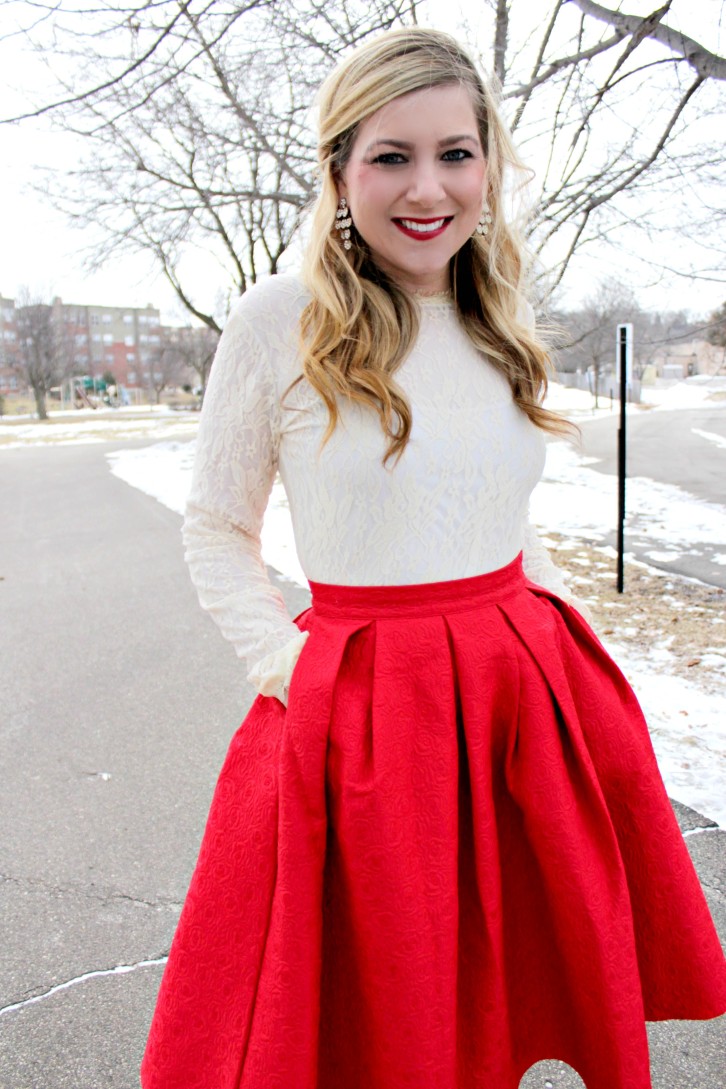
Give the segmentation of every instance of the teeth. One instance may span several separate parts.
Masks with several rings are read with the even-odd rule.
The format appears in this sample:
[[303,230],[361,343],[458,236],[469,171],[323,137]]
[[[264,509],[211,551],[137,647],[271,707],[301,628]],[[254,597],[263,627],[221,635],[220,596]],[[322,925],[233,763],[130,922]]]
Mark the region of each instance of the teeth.
[[437,230],[444,226],[447,219],[443,218],[429,223],[421,223],[404,219],[400,220],[401,224],[408,229],[420,233],[429,233]]

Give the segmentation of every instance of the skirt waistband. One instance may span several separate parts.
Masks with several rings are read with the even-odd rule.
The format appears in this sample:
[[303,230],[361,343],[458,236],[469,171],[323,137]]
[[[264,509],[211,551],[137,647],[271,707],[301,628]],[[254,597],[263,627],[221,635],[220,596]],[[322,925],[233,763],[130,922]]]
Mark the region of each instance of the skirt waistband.
[[522,553],[504,567],[482,575],[447,581],[396,586],[338,586],[310,581],[314,613],[325,616],[355,619],[405,615],[409,616],[428,615],[441,611],[456,611],[495,603],[523,589],[526,581],[522,566]]

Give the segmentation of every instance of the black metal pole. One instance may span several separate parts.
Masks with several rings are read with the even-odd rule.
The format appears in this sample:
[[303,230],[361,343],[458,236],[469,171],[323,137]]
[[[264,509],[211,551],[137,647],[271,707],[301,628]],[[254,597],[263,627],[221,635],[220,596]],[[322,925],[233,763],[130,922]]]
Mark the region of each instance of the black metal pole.
[[626,325],[619,325],[618,330],[618,345],[620,409],[618,435],[618,512],[617,545],[618,552],[617,567],[617,589],[619,593],[624,593],[624,542],[625,508],[626,454],[626,405],[627,383],[627,329]]

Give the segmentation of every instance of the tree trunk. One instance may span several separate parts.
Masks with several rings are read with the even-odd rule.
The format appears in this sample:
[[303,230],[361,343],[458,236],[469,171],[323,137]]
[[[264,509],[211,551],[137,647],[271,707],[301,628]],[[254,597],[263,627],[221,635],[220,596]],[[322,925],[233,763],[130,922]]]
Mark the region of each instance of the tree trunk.
[[37,415],[40,420],[46,420],[48,416],[46,405],[46,397],[45,390],[34,386],[33,390],[36,406]]
[[508,40],[509,0],[497,0],[495,24],[494,51],[494,72],[500,84],[504,84],[506,73],[506,55]]

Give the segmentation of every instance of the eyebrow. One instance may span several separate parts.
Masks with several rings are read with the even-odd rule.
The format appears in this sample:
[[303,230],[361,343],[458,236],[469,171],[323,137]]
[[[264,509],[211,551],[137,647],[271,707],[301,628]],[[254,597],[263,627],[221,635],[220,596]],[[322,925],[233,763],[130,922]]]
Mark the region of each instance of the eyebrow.
[[[366,154],[370,152],[379,145],[385,145],[404,150],[411,150],[414,146],[412,143],[393,139],[383,138],[371,142],[366,149]],[[477,144],[479,139],[469,134],[457,134],[439,141],[437,147],[444,147],[465,142]]]

